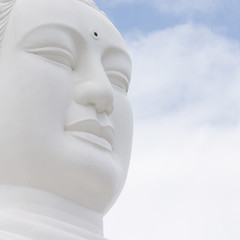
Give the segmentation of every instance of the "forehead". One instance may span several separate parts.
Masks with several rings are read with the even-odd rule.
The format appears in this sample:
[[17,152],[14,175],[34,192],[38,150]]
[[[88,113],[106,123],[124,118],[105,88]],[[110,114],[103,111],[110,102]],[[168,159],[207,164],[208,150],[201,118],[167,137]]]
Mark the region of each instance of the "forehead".
[[102,47],[120,48],[122,51],[127,52],[125,44],[120,34],[110,21],[101,13],[95,9],[85,4],[78,0],[49,0],[45,1],[41,0],[17,0],[12,11],[9,24],[14,20],[15,34],[19,41],[28,33],[41,26],[51,24],[51,26],[57,25],[72,29],[80,35],[86,42],[93,41],[90,31],[92,29],[96,30],[99,34],[101,38],[98,42],[98,45]]

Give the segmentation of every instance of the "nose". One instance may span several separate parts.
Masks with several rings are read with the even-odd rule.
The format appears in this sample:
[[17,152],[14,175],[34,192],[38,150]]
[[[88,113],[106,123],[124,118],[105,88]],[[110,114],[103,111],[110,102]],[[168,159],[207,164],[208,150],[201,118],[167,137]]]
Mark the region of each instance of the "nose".
[[101,74],[95,74],[90,77],[88,76],[87,80],[83,81],[81,78],[81,82],[77,84],[77,85],[74,90],[74,99],[77,103],[82,105],[91,106],[95,109],[97,113],[104,113],[104,112],[108,115],[109,115],[113,112],[114,106],[114,95],[112,87],[106,74],[104,71],[101,71]]

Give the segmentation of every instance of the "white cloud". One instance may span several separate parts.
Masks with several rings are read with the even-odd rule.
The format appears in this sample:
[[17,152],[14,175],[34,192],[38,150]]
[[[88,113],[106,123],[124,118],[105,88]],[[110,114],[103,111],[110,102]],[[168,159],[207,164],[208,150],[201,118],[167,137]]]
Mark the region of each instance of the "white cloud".
[[106,218],[105,227],[106,236],[110,239],[120,240],[145,239],[157,240],[161,239],[168,240],[210,240],[214,239],[223,240],[229,239],[234,240],[240,239],[240,209],[239,205],[240,197],[240,153],[239,149],[240,135],[240,76],[240,58],[239,43],[214,34],[208,28],[188,24],[152,33],[146,36],[139,35],[138,41],[128,41],[134,64],[133,79],[130,94],[135,112],[135,132],[133,154],[129,177],[126,187],[118,203]]
[[239,43],[224,38],[216,35],[206,28],[199,26],[194,26],[188,24],[153,33],[147,36],[140,36],[138,41],[130,42],[130,47],[133,58],[134,67],[133,72],[133,85],[130,94],[135,104],[134,108],[137,117],[146,117],[154,114],[163,117],[173,114],[178,114],[179,120],[194,124],[232,124],[237,122],[240,115],[240,111],[236,111],[240,106],[240,95],[238,94],[240,73],[240,58]]
[[141,124],[137,125],[136,130],[133,159],[126,188],[118,203],[106,219],[105,224],[105,229],[109,239],[122,240],[136,239],[141,240],[149,239],[154,240],[162,239],[173,240],[210,240],[214,239],[223,240],[230,239],[236,240],[240,238],[239,219],[240,210],[239,203],[240,198],[239,175],[240,170],[239,161],[239,130],[222,132],[207,128],[191,130],[180,129],[180,126],[171,128],[171,123],[167,129],[166,124],[159,126],[149,121],[149,125]]

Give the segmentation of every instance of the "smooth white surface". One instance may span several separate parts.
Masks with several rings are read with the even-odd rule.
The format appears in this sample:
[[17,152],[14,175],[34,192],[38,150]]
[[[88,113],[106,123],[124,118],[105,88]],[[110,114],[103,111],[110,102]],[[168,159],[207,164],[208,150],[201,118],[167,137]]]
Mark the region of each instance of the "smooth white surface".
[[1,186],[0,189],[0,238],[2,233],[9,235],[9,236],[14,235],[20,237],[25,237],[29,239],[92,239],[96,240],[105,239],[101,237],[102,233],[102,216],[101,214],[82,207],[67,200],[47,192],[35,189],[21,187]]
[[[35,196],[30,189],[37,189],[41,192],[48,192],[81,206],[81,216],[80,227],[101,235],[102,231],[101,223],[103,215],[107,212],[116,200],[122,189],[126,178],[131,153],[132,131],[132,112],[127,96],[131,73],[131,61],[122,37],[106,16],[96,9],[80,1],[74,0],[63,1],[53,0],[17,0],[14,4],[5,29],[3,40],[1,44],[0,65],[0,107],[1,111],[0,126],[0,184],[11,186],[20,186],[28,189],[26,195]],[[20,222],[8,212],[7,216],[12,216],[8,226],[13,233]],[[37,239],[38,233],[29,236]],[[7,195],[7,199],[11,202],[11,195]],[[95,213],[91,219],[90,211]],[[24,199],[12,197],[24,202]],[[95,223],[100,228],[96,230]],[[53,239],[49,236],[44,239]],[[64,201],[59,201],[60,206]]]

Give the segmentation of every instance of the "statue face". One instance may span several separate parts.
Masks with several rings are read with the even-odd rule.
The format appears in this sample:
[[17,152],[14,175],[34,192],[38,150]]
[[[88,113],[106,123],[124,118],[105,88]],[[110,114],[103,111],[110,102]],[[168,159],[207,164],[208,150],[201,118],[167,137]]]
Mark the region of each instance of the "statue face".
[[1,111],[0,126],[0,183],[20,185],[39,188],[60,195],[81,205],[104,213],[109,209],[119,194],[124,183],[126,176],[130,158],[132,135],[132,111],[126,93],[129,83],[131,71],[131,63],[124,42],[119,33],[106,17],[96,10],[76,0],[61,1],[57,0],[17,0],[10,16],[1,51],[0,60],[0,107]]

